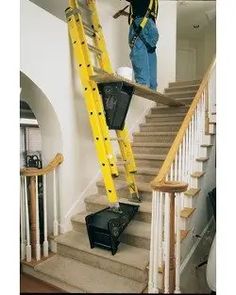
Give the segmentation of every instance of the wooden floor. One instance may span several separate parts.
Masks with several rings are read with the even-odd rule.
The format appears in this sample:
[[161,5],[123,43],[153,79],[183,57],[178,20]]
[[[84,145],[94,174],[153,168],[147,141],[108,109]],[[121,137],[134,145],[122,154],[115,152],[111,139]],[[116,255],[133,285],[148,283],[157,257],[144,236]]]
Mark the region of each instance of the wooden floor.
[[20,277],[20,292],[23,293],[67,293],[57,288],[39,280],[31,276],[25,274],[21,274]]

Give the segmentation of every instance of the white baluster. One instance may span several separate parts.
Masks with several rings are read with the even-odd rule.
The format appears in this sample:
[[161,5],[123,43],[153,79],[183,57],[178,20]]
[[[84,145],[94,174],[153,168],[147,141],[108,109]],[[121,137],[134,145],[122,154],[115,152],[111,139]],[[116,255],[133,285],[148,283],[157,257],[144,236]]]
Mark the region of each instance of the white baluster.
[[183,174],[182,167],[182,142],[179,147],[179,181],[182,181]]
[[188,183],[190,183],[191,179],[190,180],[191,168],[191,160],[192,162],[191,155],[191,135],[190,124],[188,127]]
[[159,257],[159,253],[160,245],[158,229],[158,223],[160,219],[160,194],[159,192],[155,192],[154,195],[154,202],[156,203],[155,207],[156,213],[155,220],[156,220],[154,228],[154,266],[153,270],[154,274],[153,285],[153,293],[159,293],[158,284],[158,270],[159,264],[160,264],[158,259]]
[[26,226],[26,228],[27,243],[26,248],[26,258],[27,262],[30,262],[31,260],[31,252],[30,235],[29,218],[28,198],[27,183],[27,179],[25,175],[24,178],[24,185],[25,207]]
[[39,206],[38,189],[38,176],[36,176],[36,185],[35,183],[36,191],[36,259],[37,261],[40,260],[41,256],[40,241],[40,236],[39,219]]
[[177,294],[181,293],[180,290],[180,255],[181,247],[180,249],[181,244],[180,225],[180,209],[181,211],[180,203],[180,199],[181,197],[179,193],[177,193],[175,198],[176,206],[175,205],[176,209],[176,238],[175,251],[176,263],[175,268],[176,266],[175,273],[175,289],[174,293],[178,293]]
[[191,187],[193,183],[193,180],[191,176],[191,175],[193,172],[193,165],[195,158],[194,160],[193,148],[194,144],[193,137],[193,117],[190,123],[190,183],[189,183]]
[[178,162],[177,154],[176,154],[174,162],[174,180],[177,181],[177,163],[178,165],[177,160]]
[[25,211],[24,190],[24,180],[22,176],[20,178],[20,192],[21,196],[20,201],[20,218],[21,222],[20,226],[21,230],[21,260],[24,260],[26,255],[25,250],[26,245],[25,244]]
[[47,231],[47,196],[46,192],[47,188],[46,175],[47,174],[43,175],[43,201],[44,219],[44,236],[43,249],[43,253],[44,257],[48,257],[48,250],[49,244],[48,246]]
[[[200,144],[201,146],[200,139],[200,103],[198,103],[197,108],[197,153],[196,158],[198,158],[200,153],[199,154],[200,148]],[[200,169],[200,163],[198,162],[196,162],[197,171],[201,170]]]
[[194,128],[194,135],[195,133],[194,140],[194,171],[197,171],[196,159],[197,155],[197,130],[198,126],[197,125],[197,108],[195,109],[194,118],[194,123],[195,121]]
[[156,203],[154,200],[157,192],[153,191],[152,196],[152,210],[151,229],[151,235],[150,246],[150,250],[149,269],[149,276],[148,291],[149,293],[153,293],[154,283],[154,250],[155,252],[154,245],[154,229],[156,221]]
[[58,225],[57,208],[57,194],[56,177],[56,171],[54,168],[53,173],[53,194],[54,210],[54,217],[53,228],[53,232],[54,236],[58,236]]
[[185,133],[183,140],[183,155],[182,166],[183,168],[182,167],[183,173],[183,181],[186,181],[186,135]]
[[163,264],[163,209],[164,193],[160,193],[160,210],[158,226],[159,244],[159,256],[158,260],[159,262],[159,266],[162,270]]
[[165,251],[165,261],[164,280],[164,293],[169,293],[169,287],[170,269],[170,196],[171,195],[167,194],[165,196],[165,216],[164,227]]
[[170,171],[170,180],[173,181],[173,163],[172,163]]

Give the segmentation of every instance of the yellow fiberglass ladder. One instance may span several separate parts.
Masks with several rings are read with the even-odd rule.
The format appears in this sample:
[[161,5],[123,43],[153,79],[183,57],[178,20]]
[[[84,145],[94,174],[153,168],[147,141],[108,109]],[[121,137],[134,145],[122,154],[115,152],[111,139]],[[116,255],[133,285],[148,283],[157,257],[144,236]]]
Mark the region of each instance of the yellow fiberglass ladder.
[[[84,97],[89,117],[99,162],[104,180],[106,191],[110,207],[119,209],[119,204],[114,180],[119,174],[117,166],[124,165],[126,179],[130,193],[130,200],[139,202],[141,201],[135,181],[134,175],[137,169],[135,163],[128,132],[126,128],[116,128],[116,137],[112,138],[109,131],[110,127],[108,128],[106,115],[103,98],[101,92],[107,92],[109,98],[109,93],[119,90],[122,85],[115,81],[116,88],[112,87],[103,88],[104,83],[97,83],[93,78],[97,73],[104,75],[113,74],[111,63],[108,55],[102,30],[99,20],[95,0],[89,0],[86,5],[79,1],[69,0],[69,7],[65,10],[67,22],[77,70],[82,84]],[[116,140],[119,144],[122,160],[117,162],[113,151],[112,140]],[[128,90],[132,96],[133,92],[132,88]]]

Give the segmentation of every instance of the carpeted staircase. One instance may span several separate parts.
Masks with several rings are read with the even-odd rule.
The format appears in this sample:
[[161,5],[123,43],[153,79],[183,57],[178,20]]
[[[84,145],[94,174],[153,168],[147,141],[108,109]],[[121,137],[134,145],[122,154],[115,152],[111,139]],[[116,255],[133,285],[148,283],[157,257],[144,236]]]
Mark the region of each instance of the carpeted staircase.
[[[97,195],[88,196],[85,200],[86,206],[86,212],[82,212],[72,217],[73,230],[56,238],[57,246],[57,254],[36,266],[31,274],[54,285],[68,292],[115,293],[142,293],[147,288],[151,222],[151,202],[152,192],[149,183],[157,174],[164,160],[179,129],[190,104],[198,89],[200,81],[172,82],[164,93],[187,104],[183,107],[167,107],[162,105],[152,108],[145,119],[145,123],[140,124],[140,132],[133,133],[133,150],[138,170],[136,178],[139,190],[143,198],[138,214],[130,223],[121,237],[121,242],[116,255],[112,256],[110,252],[98,248],[90,249],[85,224],[85,216],[107,206],[107,201],[103,180],[97,182]],[[120,175],[115,181],[118,193],[121,202],[128,202],[127,198],[130,193],[124,180],[124,169],[119,167]],[[189,230],[186,226],[188,220],[194,212],[194,208],[183,208],[181,215],[183,221],[182,240],[186,238]],[[198,188],[190,188],[185,195],[193,198],[199,190]],[[200,178],[204,175],[196,171],[195,178]]]

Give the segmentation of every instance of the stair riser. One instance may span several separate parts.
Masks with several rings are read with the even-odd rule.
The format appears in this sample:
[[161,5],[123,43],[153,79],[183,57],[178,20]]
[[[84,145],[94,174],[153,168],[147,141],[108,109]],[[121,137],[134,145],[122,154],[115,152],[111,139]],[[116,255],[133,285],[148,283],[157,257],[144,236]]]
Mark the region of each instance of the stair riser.
[[169,153],[170,147],[147,147],[143,146],[141,147],[133,147],[132,149],[135,154],[150,154],[163,155],[167,155],[168,151]]
[[147,160],[143,159],[145,160],[138,159],[138,160],[136,159],[135,161],[138,167],[144,167],[157,168],[161,168],[161,167],[163,164],[164,160]]
[[[150,239],[149,239],[142,237],[138,237],[133,235],[127,234],[125,232],[120,236],[120,240],[121,242],[129,245],[132,246],[149,250],[150,248]],[[79,232],[82,233],[87,234],[87,231],[85,223],[72,221],[72,225],[74,230]]]
[[192,177],[192,181],[191,186],[193,188],[201,188],[202,183],[203,179],[203,177],[198,178]]
[[194,221],[194,212],[190,217],[186,218],[181,218],[180,221],[180,226],[181,230],[190,230],[192,228]]
[[199,80],[196,80],[192,81],[183,81],[173,82],[169,83],[169,88],[179,87],[186,86],[198,85],[202,82]]
[[209,145],[213,144],[214,135],[204,135],[203,137],[202,144],[206,144]]
[[194,97],[184,97],[186,98],[182,97],[184,98],[176,98],[176,101],[181,102],[189,106],[192,102]]
[[197,92],[181,92],[179,93],[168,93],[168,96],[172,98],[184,98],[188,97],[186,98],[191,98],[195,97],[196,93]]
[[200,147],[199,151],[200,157],[208,157],[210,153],[210,149],[206,147]]
[[151,123],[166,122],[179,122],[179,124],[181,124],[184,118],[184,116],[169,117],[167,116],[165,117],[146,117],[146,123]]
[[181,113],[186,114],[188,108],[184,107],[174,108],[168,107],[170,108],[165,108],[161,109],[157,107],[151,109],[151,114],[177,114]]
[[197,171],[202,172],[206,171],[208,163],[208,161],[202,162],[195,161],[197,162]]
[[108,271],[111,273],[117,274],[140,282],[145,282],[147,279],[147,272],[145,271],[140,270],[134,267],[110,260],[103,257],[100,257],[81,250],[72,248],[64,245],[58,244],[58,253],[61,255],[71,258],[79,260],[81,262],[95,267],[101,269]]
[[187,207],[192,208],[196,208],[198,200],[198,194],[197,196],[191,197],[186,197],[185,195],[184,200],[184,206]]
[[180,126],[140,126],[140,131],[143,132],[177,132],[179,130]]
[[191,92],[189,91],[197,92],[197,89],[198,91],[200,85],[192,85],[194,86],[190,86],[176,87],[166,88],[165,91],[165,93],[178,92],[182,92],[186,91]]
[[134,135],[133,137],[133,141],[136,142],[163,142],[161,143],[165,142],[168,143],[172,142],[176,135],[160,135],[156,136],[154,135],[146,136]]
[[[127,200],[130,196],[130,193],[128,189],[129,188],[126,188],[122,189],[118,191],[117,192],[118,197],[121,198],[127,198]],[[142,197],[144,201],[150,201],[151,199],[151,193],[142,191],[139,191],[139,192]],[[104,186],[97,186],[98,192],[98,193],[103,195],[106,194],[106,191]],[[136,181],[138,180],[135,177]],[[123,179],[125,179],[124,176]],[[122,179],[121,177],[120,179]]]
[[[145,222],[150,223],[151,223],[151,213],[146,212],[138,211],[134,218],[136,220]],[[107,207],[107,206],[102,205],[93,203],[86,202],[86,210],[90,212],[96,212]]]
[[[140,174],[135,174],[135,180],[138,182],[150,183],[154,178],[155,177],[154,175]],[[125,175],[122,173],[120,173],[119,178],[123,180],[125,180]],[[145,200],[146,199],[149,199],[149,195],[147,198],[145,196]],[[151,196],[150,198],[151,201]]]
[[216,134],[216,125],[214,124],[210,124],[209,127],[209,133],[212,134]]

